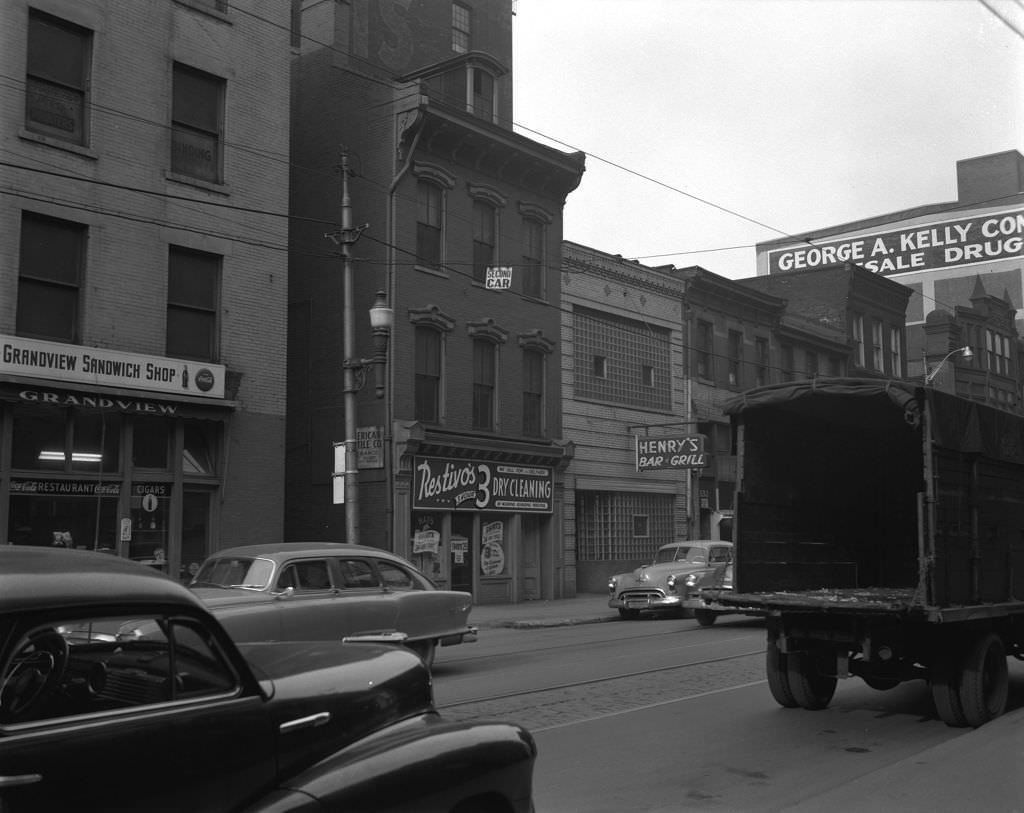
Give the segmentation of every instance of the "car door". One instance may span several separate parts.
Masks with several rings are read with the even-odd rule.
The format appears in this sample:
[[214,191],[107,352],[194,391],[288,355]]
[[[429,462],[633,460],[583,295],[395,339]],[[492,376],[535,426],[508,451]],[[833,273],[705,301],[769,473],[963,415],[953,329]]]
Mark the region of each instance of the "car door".
[[[145,811],[221,811],[235,807],[273,780],[275,768],[275,733],[264,712],[264,699],[243,683],[200,620],[136,615],[131,616],[71,617],[25,626],[0,660],[0,810],[5,812],[62,810]],[[46,629],[66,642],[66,656],[36,657],[36,666],[52,661],[61,674],[57,681],[44,674],[41,683],[26,679],[18,668],[24,656],[34,657],[30,633]],[[34,685],[40,688],[25,708],[22,690],[32,693]],[[145,635],[133,636],[132,630],[145,629]]]
[[465,632],[472,603],[472,597],[469,593],[434,589],[425,584],[425,580],[419,577],[401,564],[385,560],[377,560],[376,564],[383,586],[392,594],[397,606],[397,627],[412,639],[433,639],[460,632]]
[[714,546],[709,549],[708,562],[710,570],[709,574],[705,582],[702,586],[707,587],[721,587],[725,583],[727,572],[731,565],[732,559],[732,554],[731,549],[727,546]]
[[328,559],[323,556],[289,560],[281,570],[276,585],[277,590],[292,588],[291,594],[278,600],[283,640],[293,641],[308,640],[338,640],[345,634],[343,621],[344,610],[339,599],[339,591]]
[[397,630],[398,612],[395,595],[384,588],[371,557],[359,555],[344,555],[333,558],[340,588],[346,622],[351,629],[345,634]]

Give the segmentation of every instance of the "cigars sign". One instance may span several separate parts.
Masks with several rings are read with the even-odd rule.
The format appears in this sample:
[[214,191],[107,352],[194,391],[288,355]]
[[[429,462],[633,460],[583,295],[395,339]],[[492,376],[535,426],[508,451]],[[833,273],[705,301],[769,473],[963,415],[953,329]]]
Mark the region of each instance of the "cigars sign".
[[414,485],[413,506],[414,510],[497,511],[552,513],[553,476],[551,467],[517,465],[487,461],[470,461],[458,459],[416,457],[414,461]]

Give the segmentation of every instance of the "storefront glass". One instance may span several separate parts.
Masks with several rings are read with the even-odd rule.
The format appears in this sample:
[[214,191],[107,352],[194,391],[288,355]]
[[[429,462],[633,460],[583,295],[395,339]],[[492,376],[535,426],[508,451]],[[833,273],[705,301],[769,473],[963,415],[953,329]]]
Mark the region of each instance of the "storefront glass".
[[[36,493],[12,494],[9,503],[8,543],[13,544],[96,549],[117,552],[118,498],[116,492],[112,495],[68,496],[54,496],[39,490],[37,485],[27,481],[17,481],[18,488],[37,487]],[[79,483],[80,487],[87,488],[89,484]]]

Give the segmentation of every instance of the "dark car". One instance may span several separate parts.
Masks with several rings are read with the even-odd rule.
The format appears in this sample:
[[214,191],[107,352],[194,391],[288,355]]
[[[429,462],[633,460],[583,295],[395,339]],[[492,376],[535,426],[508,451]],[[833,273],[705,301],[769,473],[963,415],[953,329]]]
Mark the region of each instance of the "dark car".
[[374,547],[341,543],[283,543],[242,546],[217,551],[204,562],[189,585],[237,642],[296,640],[340,640],[346,637],[388,632],[422,657],[429,668],[434,662],[436,647],[476,641],[478,630],[467,622],[474,602],[470,593],[439,589],[409,562],[394,554]]
[[365,643],[289,642],[237,645],[191,591],[149,568],[105,553],[0,546],[0,812],[47,811],[276,811],[530,811],[535,742],[525,729],[503,722],[456,723],[443,720],[433,707],[431,675],[419,657],[401,647]]

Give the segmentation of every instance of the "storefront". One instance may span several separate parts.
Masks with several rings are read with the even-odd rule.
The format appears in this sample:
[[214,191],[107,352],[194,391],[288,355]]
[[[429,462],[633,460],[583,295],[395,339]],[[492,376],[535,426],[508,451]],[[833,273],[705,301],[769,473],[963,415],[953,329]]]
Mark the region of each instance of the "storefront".
[[225,399],[223,366],[0,335],[0,527],[6,528],[7,544],[85,548],[107,552],[140,561],[182,580],[188,579],[211,548],[222,482],[223,450],[232,403]]

